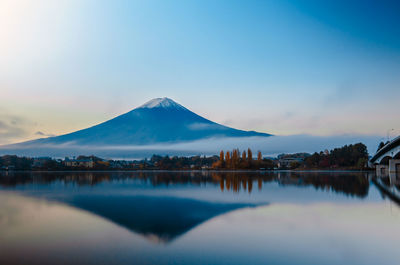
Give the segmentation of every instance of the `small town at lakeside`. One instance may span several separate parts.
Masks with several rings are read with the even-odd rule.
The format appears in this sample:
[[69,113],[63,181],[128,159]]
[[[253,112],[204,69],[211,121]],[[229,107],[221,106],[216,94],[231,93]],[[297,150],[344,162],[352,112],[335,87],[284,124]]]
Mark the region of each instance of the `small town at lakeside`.
[[312,154],[306,153],[282,154],[275,157],[266,157],[259,151],[253,154],[251,149],[244,150],[234,149],[231,151],[226,151],[222,150],[219,155],[209,156],[174,157],[167,156],[153,155],[150,159],[134,160],[120,160],[104,159],[94,156],[80,156],[71,158],[57,159],[49,157],[38,157],[34,158],[26,157],[20,157],[13,155],[5,155],[0,157],[0,169],[5,171],[20,170],[48,170],[52,171],[67,170],[316,170],[320,169],[327,170],[366,170],[371,168],[368,162],[368,152],[366,146],[361,143],[347,145],[329,151],[327,150]]

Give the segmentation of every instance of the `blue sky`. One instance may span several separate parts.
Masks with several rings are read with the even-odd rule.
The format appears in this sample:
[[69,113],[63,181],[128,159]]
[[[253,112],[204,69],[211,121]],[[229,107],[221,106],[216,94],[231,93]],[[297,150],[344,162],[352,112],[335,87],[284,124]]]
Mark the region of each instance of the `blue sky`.
[[39,132],[46,135],[61,134],[90,126],[130,110],[155,97],[169,97],[201,115],[214,121],[240,129],[255,130],[281,135],[303,134],[322,135],[385,135],[388,129],[396,129],[391,134],[400,134],[400,123],[397,106],[400,94],[400,4],[393,1],[195,1],[18,1],[5,0],[0,3],[0,59],[0,144],[42,137]]

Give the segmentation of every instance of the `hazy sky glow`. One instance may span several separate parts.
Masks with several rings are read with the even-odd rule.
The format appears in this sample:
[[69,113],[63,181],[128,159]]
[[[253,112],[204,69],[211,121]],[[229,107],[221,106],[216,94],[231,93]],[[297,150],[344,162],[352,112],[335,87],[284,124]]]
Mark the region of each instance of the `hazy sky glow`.
[[0,144],[36,138],[49,134],[61,134],[90,126],[128,111],[155,97],[170,97],[195,112],[209,119],[236,128],[285,135],[293,134],[338,135],[344,134],[385,135],[388,129],[394,128],[400,134],[399,106],[400,90],[400,5],[394,1],[221,1],[80,1],[44,1],[2,0],[0,6]]

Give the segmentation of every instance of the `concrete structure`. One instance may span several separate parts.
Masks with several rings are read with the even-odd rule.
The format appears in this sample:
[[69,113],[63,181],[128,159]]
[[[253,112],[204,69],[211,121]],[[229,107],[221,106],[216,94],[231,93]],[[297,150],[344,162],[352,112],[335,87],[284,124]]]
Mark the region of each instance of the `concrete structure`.
[[381,165],[377,164],[376,166],[375,164],[376,172],[377,177],[383,177],[388,176],[389,168],[389,166],[387,165]]
[[400,179],[400,135],[394,139],[386,144],[381,148],[377,152],[371,159],[370,162],[374,164],[376,169],[376,175],[379,177],[384,177],[389,176],[392,180]]
[[393,174],[397,177],[395,178],[400,178],[400,159],[390,159],[389,162],[389,174]]

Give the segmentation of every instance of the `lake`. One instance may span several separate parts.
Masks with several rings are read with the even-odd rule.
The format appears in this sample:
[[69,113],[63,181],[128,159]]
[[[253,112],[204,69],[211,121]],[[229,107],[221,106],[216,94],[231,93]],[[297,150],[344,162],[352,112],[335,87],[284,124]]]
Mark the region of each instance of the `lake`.
[[371,173],[329,172],[91,172],[0,172],[0,264],[263,264],[400,264],[400,215],[399,206],[387,197],[371,180]]

